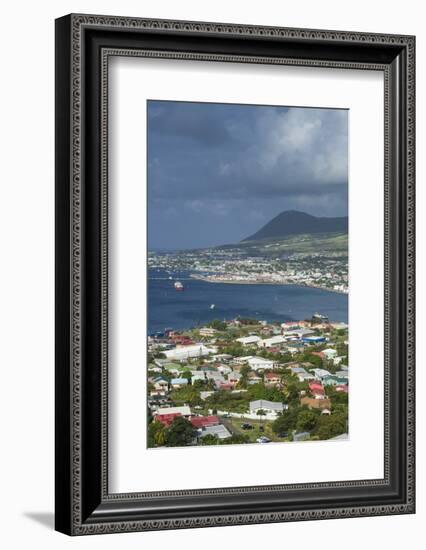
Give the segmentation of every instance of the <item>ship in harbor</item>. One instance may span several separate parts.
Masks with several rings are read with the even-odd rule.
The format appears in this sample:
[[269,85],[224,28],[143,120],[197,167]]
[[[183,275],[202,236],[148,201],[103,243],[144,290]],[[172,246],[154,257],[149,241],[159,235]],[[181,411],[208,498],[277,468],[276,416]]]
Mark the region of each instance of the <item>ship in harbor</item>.
[[176,281],[174,284],[175,290],[178,291],[184,291],[184,287],[182,283],[180,281]]

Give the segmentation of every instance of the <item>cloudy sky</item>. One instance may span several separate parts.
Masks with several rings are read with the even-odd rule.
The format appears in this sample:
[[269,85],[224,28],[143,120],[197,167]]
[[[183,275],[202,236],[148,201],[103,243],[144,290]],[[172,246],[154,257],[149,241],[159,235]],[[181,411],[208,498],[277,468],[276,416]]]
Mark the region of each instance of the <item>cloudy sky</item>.
[[347,216],[348,142],[348,111],[342,110],[154,101],[148,103],[148,249],[185,249],[237,242],[253,233],[283,210],[298,210],[319,216]]

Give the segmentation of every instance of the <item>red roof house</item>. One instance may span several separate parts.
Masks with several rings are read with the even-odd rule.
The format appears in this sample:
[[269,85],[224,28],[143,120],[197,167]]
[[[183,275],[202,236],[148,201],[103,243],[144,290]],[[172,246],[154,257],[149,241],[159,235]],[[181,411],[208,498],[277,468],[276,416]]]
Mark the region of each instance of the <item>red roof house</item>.
[[272,383],[270,384],[276,383],[280,383],[280,375],[278,375],[274,373],[266,373],[264,377],[266,383]]
[[211,426],[214,426],[219,424],[219,418],[216,416],[198,416],[191,418],[191,420],[190,420],[192,424],[195,428],[200,429]]
[[169,414],[159,414],[154,418],[158,421],[161,422],[164,426],[169,427],[177,417],[181,416],[181,413],[173,413]]
[[313,382],[309,384],[310,391],[315,395],[324,395],[324,388],[322,384],[317,382]]

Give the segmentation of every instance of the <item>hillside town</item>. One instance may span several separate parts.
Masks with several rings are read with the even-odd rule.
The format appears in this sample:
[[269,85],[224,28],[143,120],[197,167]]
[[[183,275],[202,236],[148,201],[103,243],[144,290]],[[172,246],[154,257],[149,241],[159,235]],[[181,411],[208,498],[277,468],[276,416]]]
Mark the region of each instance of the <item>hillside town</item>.
[[348,324],[335,322],[318,313],[314,313],[311,318],[298,321],[273,323],[240,317],[232,320],[215,320],[204,326],[182,331],[168,329],[148,336],[148,429],[147,440],[149,448],[208,445],[287,442],[344,439],[348,437],[348,403],[349,391]]
[[265,244],[263,250],[238,248],[223,248],[167,253],[149,252],[148,265],[150,269],[160,269],[166,272],[174,273],[178,271],[184,271],[189,273],[191,277],[214,283],[255,284],[291,284],[311,287],[348,294],[348,264],[347,251],[341,252],[320,252],[312,250],[306,253],[281,250],[274,253],[274,246],[282,245],[282,243]]

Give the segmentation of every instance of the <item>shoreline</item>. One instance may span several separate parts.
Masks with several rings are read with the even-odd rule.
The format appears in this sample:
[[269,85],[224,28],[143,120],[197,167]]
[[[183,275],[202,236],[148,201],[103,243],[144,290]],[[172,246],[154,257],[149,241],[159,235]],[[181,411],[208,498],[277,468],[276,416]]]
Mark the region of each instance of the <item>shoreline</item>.
[[290,286],[297,286],[316,289],[330,292],[338,294],[348,295],[348,292],[346,292],[317,285],[309,285],[301,283],[294,283],[288,282],[282,283],[275,281],[267,282],[269,281],[250,281],[242,279],[243,280],[216,280],[212,279],[208,276],[194,274],[190,274],[190,278],[214,284],[220,284],[251,285],[267,285]]

